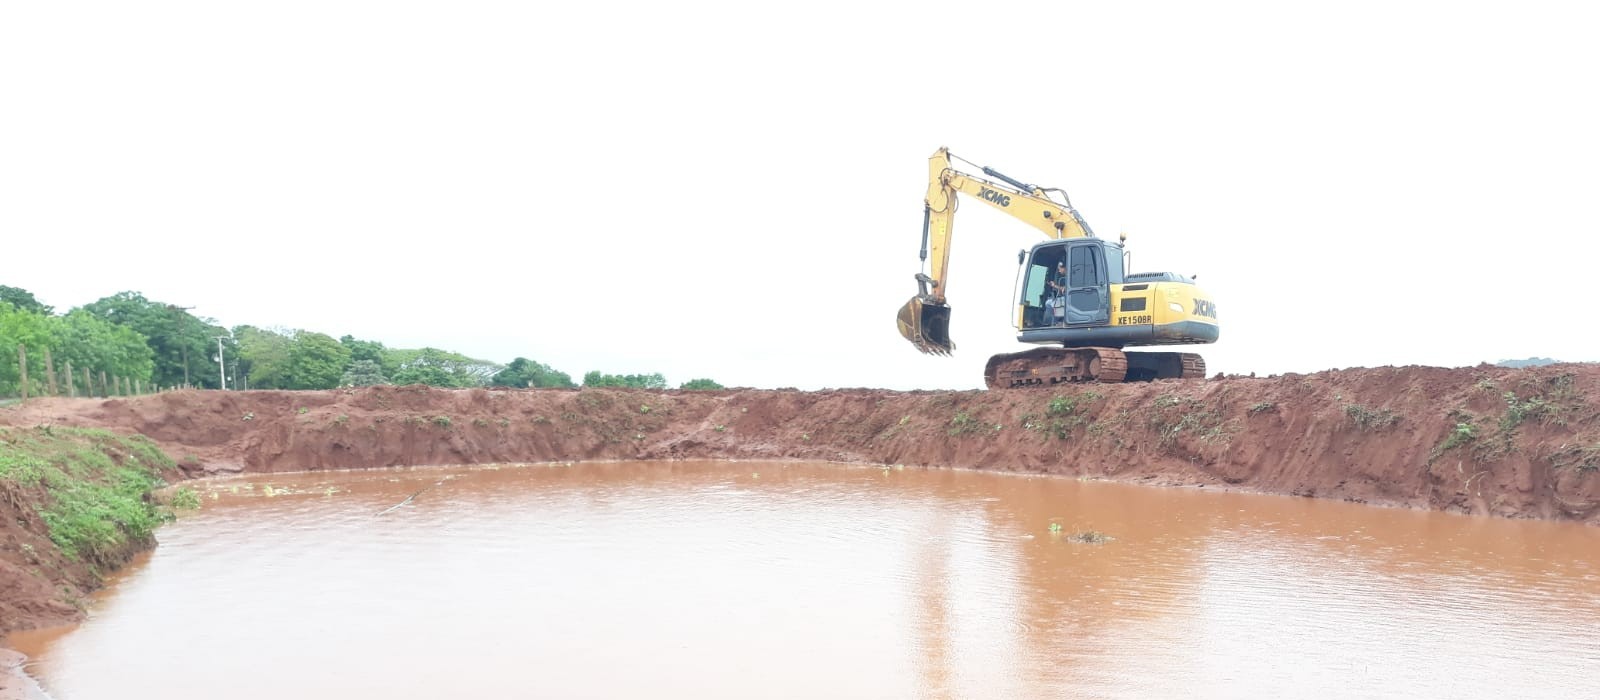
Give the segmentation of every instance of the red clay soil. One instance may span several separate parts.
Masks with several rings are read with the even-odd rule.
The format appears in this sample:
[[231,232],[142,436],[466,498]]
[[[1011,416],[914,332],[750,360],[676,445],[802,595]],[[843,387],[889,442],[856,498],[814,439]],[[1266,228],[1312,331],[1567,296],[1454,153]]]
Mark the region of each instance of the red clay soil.
[[[1600,521],[1600,365],[1557,365],[1538,368],[1372,368],[1261,378],[1232,377],[1030,391],[904,392],[859,389],[822,391],[444,390],[415,386],[304,392],[178,392],[128,399],[38,399],[0,410],[0,424],[93,426],[149,436],[179,462],[185,476],[418,465],[634,459],[757,459],[818,460],[973,468],[1252,491],[1493,516]],[[29,574],[22,542],[38,549],[48,542],[30,504],[0,494],[0,631],[74,618],[78,609],[57,592],[62,581]]]

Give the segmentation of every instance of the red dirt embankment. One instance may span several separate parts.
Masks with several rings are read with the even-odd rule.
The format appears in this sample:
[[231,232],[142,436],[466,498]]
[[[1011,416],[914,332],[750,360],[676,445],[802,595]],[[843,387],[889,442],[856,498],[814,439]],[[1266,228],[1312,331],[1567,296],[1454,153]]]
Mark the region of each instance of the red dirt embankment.
[[[1559,365],[1540,368],[1373,368],[1276,377],[1075,386],[1040,391],[898,392],[859,389],[822,391],[442,390],[419,387],[381,387],[313,392],[175,392],[126,400],[44,399],[0,409],[0,424],[93,426],[146,435],[162,446],[191,477],[216,473],[560,460],[741,458],[823,460],[1025,471],[1172,485],[1197,485],[1495,516],[1567,519],[1600,525],[1600,365]],[[23,595],[16,566],[15,540],[0,548],[0,597]],[[37,517],[0,498],[7,524]],[[70,609],[39,600],[40,611]]]

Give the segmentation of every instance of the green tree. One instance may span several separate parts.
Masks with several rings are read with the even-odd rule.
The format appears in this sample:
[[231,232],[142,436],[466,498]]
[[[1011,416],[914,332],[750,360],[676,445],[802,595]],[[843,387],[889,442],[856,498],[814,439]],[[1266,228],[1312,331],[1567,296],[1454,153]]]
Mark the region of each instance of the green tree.
[[477,387],[486,385],[492,376],[504,369],[501,365],[434,348],[424,348],[417,350],[404,350],[392,349],[387,351],[388,363],[397,367],[390,376],[395,384],[423,384],[440,387],[455,388]]
[[426,358],[404,363],[394,376],[393,381],[397,384],[405,385],[418,384],[448,388],[460,386],[458,377],[453,375],[443,366]]
[[350,350],[350,362],[369,361],[375,363],[386,376],[392,374],[398,367],[388,364],[390,360],[390,353],[383,343],[374,341],[359,340],[350,335],[340,337],[339,342]]
[[388,384],[389,382],[380,365],[376,361],[362,359],[364,360],[352,360],[340,379],[340,386],[368,386]]
[[[14,395],[20,391],[20,367],[17,361],[17,349],[19,345],[24,346],[30,351],[30,368],[42,368],[43,364],[38,355],[45,348],[55,346],[56,338],[50,317],[36,312],[23,310],[9,304],[0,304],[0,395]],[[41,376],[39,371],[32,370],[29,378]]]
[[491,379],[491,385],[525,388],[572,388],[576,386],[568,373],[558,371],[545,364],[518,357],[513,360],[507,367],[494,375]]
[[217,336],[227,335],[227,331],[210,320],[196,317],[183,308],[147,299],[140,293],[129,291],[106,297],[86,305],[81,309],[106,321],[127,327],[145,337],[153,354],[154,366],[153,381],[168,386],[187,383],[196,386],[217,388],[219,381],[213,362]]
[[584,376],[583,387],[615,388],[658,389],[666,389],[668,385],[664,377],[659,373],[644,375],[617,375],[605,374],[598,371],[590,371]]
[[299,331],[295,335],[289,348],[286,374],[287,388],[304,390],[333,388],[338,386],[349,362],[350,350],[333,338],[325,334],[303,331]]
[[[10,304],[0,304],[0,355],[15,358],[16,347],[23,344],[28,352],[32,393],[41,393],[44,385],[44,353],[49,350],[56,371],[63,374],[70,363],[77,386],[81,389],[81,372],[87,368],[97,379],[101,372],[117,378],[149,383],[153,369],[152,353],[144,337],[126,327],[113,324],[81,310],[75,310],[64,316],[55,316],[22,310]],[[14,360],[0,362],[0,394],[14,394],[19,390],[20,369]],[[65,391],[62,380],[58,385],[58,391]]]
[[720,390],[726,388],[712,379],[701,379],[694,379],[683,383],[679,388],[686,390]]
[[108,322],[81,309],[74,309],[64,316],[52,318],[57,345],[52,351],[54,362],[58,371],[65,371],[68,361],[76,374],[86,367],[95,375],[102,371],[111,376],[140,381],[146,385],[150,383],[154,369],[153,354],[145,338],[130,328]]
[[281,332],[248,326],[239,326],[234,329],[233,334],[238,346],[236,354],[239,370],[237,374],[245,379],[242,387],[252,389],[289,389],[289,356],[294,341],[289,335]]
[[53,309],[39,302],[29,291],[14,287],[0,285],[0,304],[9,304],[20,310],[27,311],[47,316],[53,314]]
[[381,342],[361,340],[347,334],[339,339],[340,344],[345,346],[350,352],[351,361],[370,361],[381,364],[386,348]]

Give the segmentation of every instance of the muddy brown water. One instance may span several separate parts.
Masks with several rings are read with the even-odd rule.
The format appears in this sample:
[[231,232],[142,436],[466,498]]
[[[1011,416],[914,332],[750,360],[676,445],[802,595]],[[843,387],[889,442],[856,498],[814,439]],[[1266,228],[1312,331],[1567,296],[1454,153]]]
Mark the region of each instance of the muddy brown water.
[[[443,697],[678,698],[1371,697],[1600,697],[1600,529],[1580,525],[1453,516],[1312,500],[972,472],[810,464],[673,462],[314,473],[200,483],[205,506],[160,530],[158,549],[117,575],[80,626],[14,635],[7,642],[33,657],[27,668],[54,700],[117,698],[439,698]],[[1107,533],[1107,543],[1077,543],[1072,534]]]

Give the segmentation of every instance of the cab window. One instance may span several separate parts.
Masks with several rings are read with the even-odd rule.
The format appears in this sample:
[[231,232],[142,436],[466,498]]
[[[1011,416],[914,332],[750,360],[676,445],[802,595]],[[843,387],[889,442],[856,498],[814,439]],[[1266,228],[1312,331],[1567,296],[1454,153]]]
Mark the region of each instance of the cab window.
[[1072,246],[1069,255],[1069,275],[1068,286],[1074,288],[1097,286],[1102,283],[1099,268],[1098,246],[1088,245]]
[[1042,306],[1045,289],[1050,270],[1048,266],[1037,264],[1030,264],[1024,284],[1023,291],[1022,304],[1030,306]]
[[1105,257],[1107,274],[1107,281],[1112,284],[1122,284],[1124,280],[1124,259],[1122,249],[1109,245],[1103,247]]

